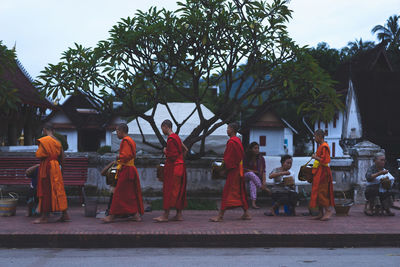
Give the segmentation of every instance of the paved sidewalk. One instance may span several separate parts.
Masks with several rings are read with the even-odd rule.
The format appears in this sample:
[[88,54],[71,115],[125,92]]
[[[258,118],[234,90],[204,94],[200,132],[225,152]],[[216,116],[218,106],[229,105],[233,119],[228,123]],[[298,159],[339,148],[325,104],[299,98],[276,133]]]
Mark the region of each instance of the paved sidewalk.
[[[16,216],[10,217],[0,217],[0,247],[184,247],[188,246],[193,247],[358,247],[391,246],[400,247],[400,210],[393,210],[397,216],[391,217],[368,217],[363,214],[363,206],[352,206],[349,216],[333,216],[331,220],[326,222],[311,220],[309,216],[285,217],[287,216],[269,217],[263,215],[266,208],[258,210],[250,210],[253,219],[249,221],[238,220],[241,214],[241,209],[227,211],[224,222],[218,223],[207,222],[209,218],[217,214],[217,211],[184,211],[184,222],[153,223],[152,218],[160,215],[162,211],[155,211],[144,214],[142,222],[135,222],[124,220],[109,224],[103,224],[100,219],[84,217],[84,207],[71,207],[70,212],[72,222],[62,223],[51,223],[39,225],[32,224],[33,218],[24,217],[25,207],[18,207]],[[306,207],[297,208],[298,215],[306,211]]]

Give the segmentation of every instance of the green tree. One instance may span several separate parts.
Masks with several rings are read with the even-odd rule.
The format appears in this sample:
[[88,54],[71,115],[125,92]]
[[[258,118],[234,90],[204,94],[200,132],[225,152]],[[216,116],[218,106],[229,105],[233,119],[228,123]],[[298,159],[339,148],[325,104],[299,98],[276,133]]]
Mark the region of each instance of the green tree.
[[[311,113],[313,119],[330,119],[339,105],[328,74],[322,70],[311,56],[306,53],[306,48],[297,46],[288,35],[286,24],[291,17],[292,11],[288,9],[286,0],[261,1],[217,0],[200,1],[196,0],[178,1],[179,9],[173,12],[163,9],[159,10],[153,7],[146,12],[139,11],[134,17],[123,19],[111,29],[109,39],[99,42],[95,48],[85,48],[79,45],[64,52],[60,63],[46,67],[38,79],[38,83],[47,94],[52,96],[72,94],[78,90],[83,92],[97,103],[99,108],[110,113],[113,101],[123,101],[122,113],[129,116],[138,116],[149,122],[162,145],[166,144],[159,130],[159,125],[155,125],[153,115],[145,115],[144,111],[150,107],[154,107],[154,113],[158,104],[167,104],[172,94],[195,104],[200,118],[199,124],[184,141],[189,148],[196,142],[201,142],[203,148],[205,138],[223,124],[235,120],[245,111],[259,107],[268,107],[284,101],[297,101],[302,103],[298,112],[302,114]],[[209,103],[213,108],[215,116],[208,119],[204,118],[201,108],[203,102]],[[224,89],[219,96],[210,98],[210,89],[222,84]],[[175,119],[174,114],[170,114],[179,131],[183,123],[178,123]]]
[[19,101],[17,94],[17,90],[5,77],[3,72],[7,69],[13,71],[15,71],[17,67],[16,62],[16,54],[14,49],[8,49],[0,40],[0,114],[5,116],[11,111],[17,109],[17,104]]
[[364,42],[361,37],[359,40],[355,39],[355,41],[352,41],[348,42],[347,46],[342,49],[342,53],[348,58],[350,58],[360,53],[361,52],[368,50],[375,47],[375,43],[371,41],[366,41]]
[[371,30],[373,34],[377,34],[377,38],[382,42],[386,42],[389,50],[399,50],[400,46],[400,16],[396,15],[393,15],[388,18],[385,25],[377,25]]
[[314,48],[310,48],[309,51],[310,55],[316,60],[320,67],[324,69],[327,73],[329,73],[332,78],[335,73],[339,65],[342,64],[346,56],[339,50],[334,48],[332,48],[325,42],[320,42],[322,43],[318,43],[317,47]]
[[18,90],[10,81],[5,73],[6,69],[8,73],[12,73],[17,70],[16,59],[16,54],[14,49],[8,49],[0,40],[0,119],[2,122],[2,126],[0,130],[0,142],[7,144],[10,142],[14,145],[17,141],[17,136],[16,127],[10,127],[9,122],[15,122],[15,118],[18,113],[19,106],[20,100],[17,94]]

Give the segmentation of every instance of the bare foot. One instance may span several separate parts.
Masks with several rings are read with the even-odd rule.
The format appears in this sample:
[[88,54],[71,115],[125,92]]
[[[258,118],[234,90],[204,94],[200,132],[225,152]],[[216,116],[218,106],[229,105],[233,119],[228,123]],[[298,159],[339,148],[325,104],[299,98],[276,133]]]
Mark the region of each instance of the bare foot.
[[183,215],[177,215],[175,216],[170,220],[175,221],[184,221],[183,217],[181,216]]
[[319,220],[324,221],[325,221],[329,220],[332,215],[332,211],[330,210],[329,210],[325,212],[324,216]]
[[43,224],[48,223],[48,219],[46,218],[39,218],[35,220],[34,219],[33,224]]
[[256,205],[252,205],[252,208],[255,209],[259,209],[260,207]]
[[395,214],[394,213],[389,210],[391,209],[386,209],[385,212],[385,214],[383,215],[388,216],[395,216]]
[[106,217],[102,219],[103,223],[109,223],[114,222],[114,216],[113,215],[110,215],[106,216]]
[[373,216],[373,212],[367,208],[364,209],[364,214],[368,216]]
[[142,220],[141,216],[137,213],[130,219],[132,221],[141,222]]
[[71,220],[69,216],[70,215],[63,215],[58,219],[57,218],[56,222],[71,222]]
[[270,211],[272,215],[273,216],[277,216],[277,215],[274,208],[271,208]]
[[160,216],[152,219],[156,222],[168,222],[168,218],[167,218],[164,216]]
[[311,219],[315,220],[319,220],[324,216],[323,213],[320,213],[316,216],[311,217]]
[[210,218],[209,221],[212,222],[222,222],[223,220],[223,218],[219,216],[217,216]]
[[251,220],[252,219],[250,215],[248,214],[244,214],[239,218],[242,220]]

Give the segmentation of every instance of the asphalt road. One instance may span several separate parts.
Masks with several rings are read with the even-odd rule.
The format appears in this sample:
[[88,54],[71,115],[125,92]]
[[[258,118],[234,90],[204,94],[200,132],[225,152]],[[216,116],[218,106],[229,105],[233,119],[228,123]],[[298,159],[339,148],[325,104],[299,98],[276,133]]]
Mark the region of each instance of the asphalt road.
[[20,267],[31,266],[37,267],[52,266],[62,267],[85,266],[106,267],[115,266],[188,266],[192,267],[197,266],[283,266],[320,266],[327,267],[331,266],[350,267],[383,266],[388,267],[393,266],[400,267],[400,248],[350,248],[336,249],[314,248],[214,248],[207,249],[201,248],[182,248],[160,249],[156,248],[122,249],[0,249],[0,267],[16,266]]

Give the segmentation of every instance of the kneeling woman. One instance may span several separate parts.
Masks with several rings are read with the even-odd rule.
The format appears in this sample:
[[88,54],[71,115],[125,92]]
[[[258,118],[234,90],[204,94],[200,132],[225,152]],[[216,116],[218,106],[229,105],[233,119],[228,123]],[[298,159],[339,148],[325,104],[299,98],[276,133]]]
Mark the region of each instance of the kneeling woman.
[[259,209],[259,208],[256,204],[257,192],[257,188],[260,188],[268,193],[269,191],[266,186],[266,178],[265,167],[266,167],[264,158],[259,152],[259,144],[256,142],[252,142],[249,146],[243,163],[244,173],[245,180],[249,182],[250,193],[250,197],[252,204],[252,208]]
[[291,155],[285,155],[281,157],[281,167],[273,169],[269,176],[269,178],[274,180],[274,184],[272,188],[272,197],[274,204],[271,209],[271,214],[275,216],[279,210],[280,205],[287,205],[289,208],[289,214],[295,216],[295,206],[297,202],[297,193],[295,190],[294,178],[294,174],[291,170],[293,160]]

